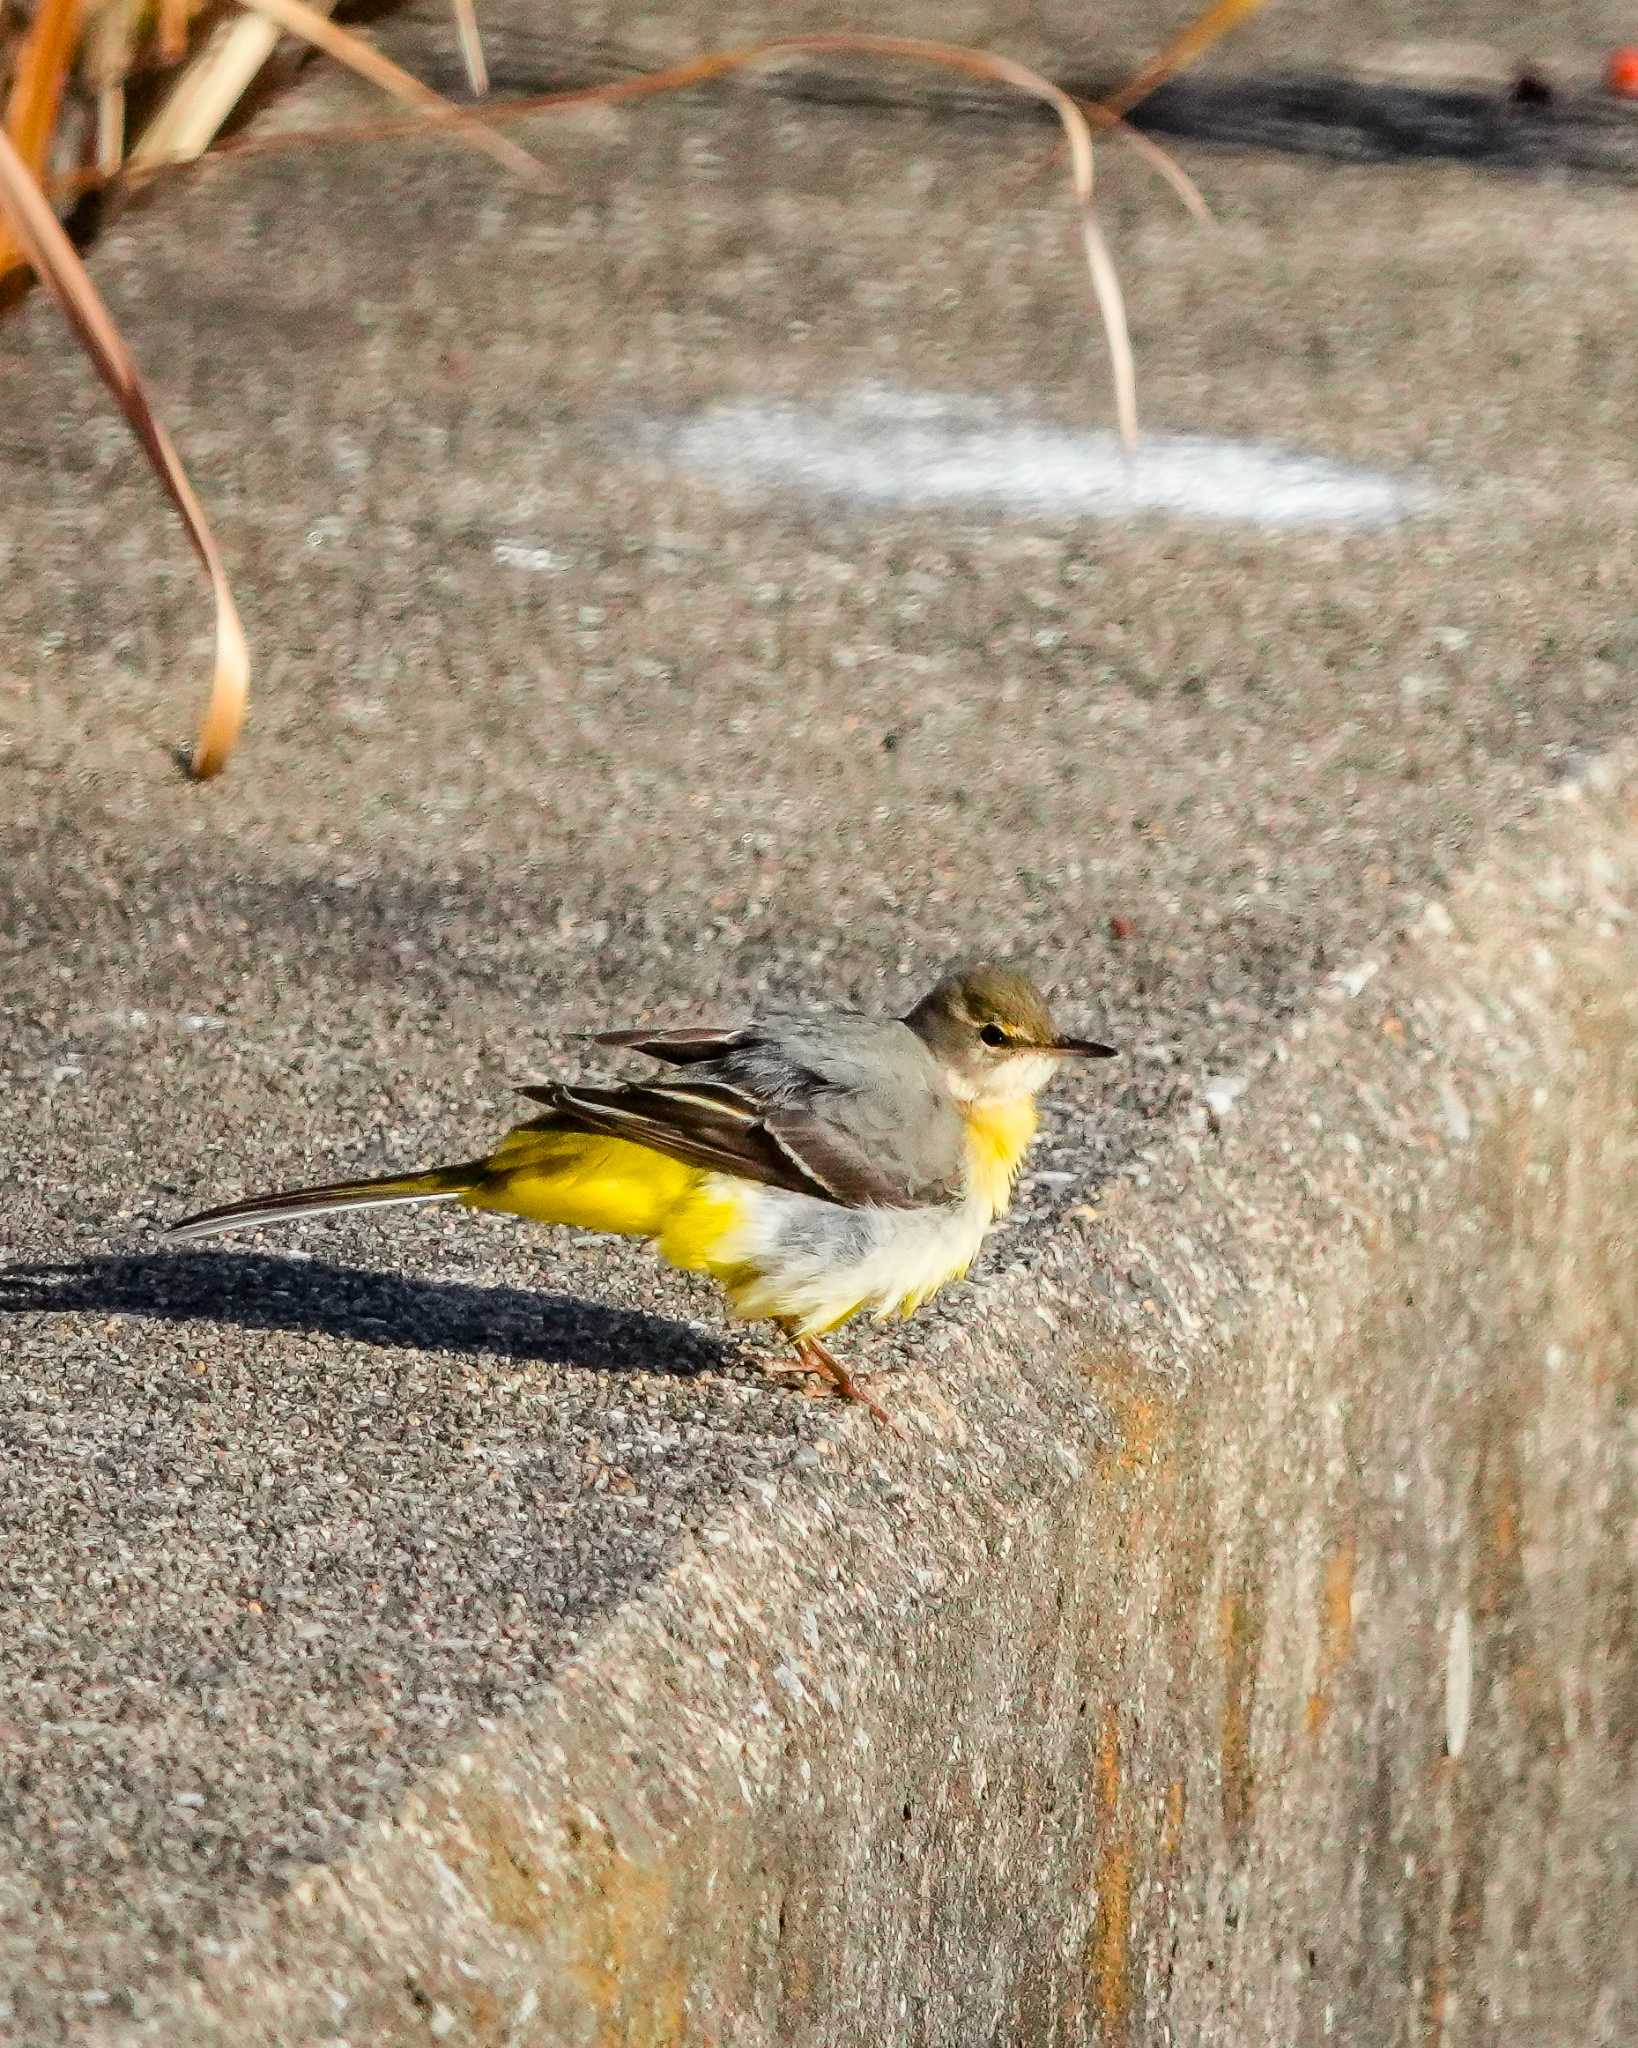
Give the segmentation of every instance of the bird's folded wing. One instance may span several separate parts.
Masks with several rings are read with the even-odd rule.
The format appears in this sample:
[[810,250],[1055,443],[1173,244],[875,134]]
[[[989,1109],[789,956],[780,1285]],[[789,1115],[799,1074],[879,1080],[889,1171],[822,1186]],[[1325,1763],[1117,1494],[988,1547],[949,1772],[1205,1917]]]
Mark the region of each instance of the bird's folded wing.
[[871,1157],[848,1131],[810,1110],[764,1104],[751,1092],[727,1083],[679,1081],[605,1089],[551,1084],[526,1087],[519,1092],[547,1108],[546,1125],[629,1140],[685,1163],[849,1207],[917,1207],[936,1196],[912,1186],[888,1164]]
[[634,1051],[668,1064],[687,1065],[718,1059],[746,1044],[752,1033],[745,1027],[720,1028],[697,1026],[665,1030],[647,1026],[592,1034],[592,1042],[600,1045]]

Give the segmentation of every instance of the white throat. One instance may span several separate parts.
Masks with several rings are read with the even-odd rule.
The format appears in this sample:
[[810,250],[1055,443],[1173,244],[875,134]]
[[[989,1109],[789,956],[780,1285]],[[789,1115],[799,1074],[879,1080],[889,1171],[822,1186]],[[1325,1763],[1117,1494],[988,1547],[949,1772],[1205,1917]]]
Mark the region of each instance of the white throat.
[[964,1107],[973,1108],[1014,1102],[1036,1096],[1054,1075],[1059,1061],[1051,1054],[1017,1053],[977,1076],[946,1068],[944,1077],[952,1095]]

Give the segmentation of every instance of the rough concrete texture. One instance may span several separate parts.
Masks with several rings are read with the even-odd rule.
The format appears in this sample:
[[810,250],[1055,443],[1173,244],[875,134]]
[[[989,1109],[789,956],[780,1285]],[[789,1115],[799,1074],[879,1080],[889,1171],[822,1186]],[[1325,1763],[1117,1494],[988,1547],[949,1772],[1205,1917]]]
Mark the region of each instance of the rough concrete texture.
[[[755,90],[533,130],[565,189],[529,195],[442,146],[272,157],[189,179],[105,241],[96,263],[219,523],[262,665],[251,736],[227,779],[196,790],[173,773],[204,625],[192,567],[45,305],[2,327],[0,659],[7,959],[4,1566],[17,1617],[0,1638],[0,2025],[34,2042],[839,2041],[1631,2038],[1632,1804],[1632,806],[1617,754],[1637,693],[1628,195],[1587,185],[1192,159],[1224,221],[1202,235],[1111,153],[1106,218],[1127,274],[1150,430],[1281,448],[1415,486],[1416,516],[1361,530],[870,503],[686,467],[675,423],[753,398],[838,415],[866,388],[1080,431],[1106,410],[1063,206],[1046,181],[1000,196],[1042,153],[1036,130],[938,110],[815,108]],[[319,1227],[238,1250],[156,1253],[153,1220],[241,1189],[467,1151],[507,1116],[509,1080],[583,1055],[568,1034],[604,1021],[824,997],[897,1005],[953,952],[1029,958],[1075,1016],[1131,1052],[1057,1101],[1019,1215],[966,1284],[906,1331],[859,1337],[860,1363],[894,1365],[909,1444],[769,1386],[706,1296],[625,1248],[445,1216]]]

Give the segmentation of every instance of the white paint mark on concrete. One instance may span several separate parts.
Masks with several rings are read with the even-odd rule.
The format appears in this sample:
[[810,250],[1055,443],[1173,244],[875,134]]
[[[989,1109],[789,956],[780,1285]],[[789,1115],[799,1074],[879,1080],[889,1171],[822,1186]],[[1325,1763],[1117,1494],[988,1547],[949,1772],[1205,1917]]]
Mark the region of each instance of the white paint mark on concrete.
[[1249,1085],[1249,1076],[1238,1074],[1208,1075],[1201,1085],[1200,1096],[1213,1129],[1218,1128],[1234,1113],[1240,1098]]
[[1472,1117],[1465,1103],[1447,1078],[1441,1078],[1437,1085],[1441,1113],[1448,1135],[1456,1144],[1466,1144],[1471,1140],[1473,1129]]
[[1333,976],[1334,984],[1348,1000],[1357,999],[1381,970],[1381,962],[1370,959],[1363,959],[1347,967],[1336,970]]
[[1453,1616],[1448,1634],[1445,1695],[1445,1728],[1447,1754],[1458,1760],[1465,1750],[1470,1724],[1473,1682],[1473,1665],[1471,1623],[1467,1610],[1462,1606]]
[[566,567],[566,556],[545,546],[504,538],[495,540],[493,549],[495,560],[501,565],[534,574],[553,574]]
[[742,398],[683,417],[649,421],[645,439],[669,465],[722,482],[793,488],[866,506],[904,508],[941,505],[1025,517],[1129,518],[1146,514],[1277,528],[1380,526],[1398,522],[1432,502],[1426,486],[1404,477],[1316,458],[1267,444],[1191,436],[1148,435],[1130,458],[1113,434],[1077,431],[1029,418],[1024,397],[1010,404],[868,386],[843,392],[823,406]]
[[348,481],[355,481],[366,475],[370,467],[370,453],[364,445],[345,436],[336,436],[331,439],[330,452],[333,466],[339,476]]

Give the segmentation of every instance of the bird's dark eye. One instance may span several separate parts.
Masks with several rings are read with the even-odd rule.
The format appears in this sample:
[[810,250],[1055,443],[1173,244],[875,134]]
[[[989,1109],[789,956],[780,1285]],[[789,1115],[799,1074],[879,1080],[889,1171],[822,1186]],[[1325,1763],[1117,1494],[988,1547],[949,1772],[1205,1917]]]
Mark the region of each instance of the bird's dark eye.
[[1008,1043],[1007,1033],[998,1024],[990,1023],[982,1027],[979,1033],[980,1040],[988,1046],[998,1047]]

